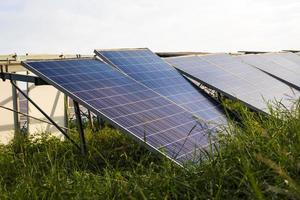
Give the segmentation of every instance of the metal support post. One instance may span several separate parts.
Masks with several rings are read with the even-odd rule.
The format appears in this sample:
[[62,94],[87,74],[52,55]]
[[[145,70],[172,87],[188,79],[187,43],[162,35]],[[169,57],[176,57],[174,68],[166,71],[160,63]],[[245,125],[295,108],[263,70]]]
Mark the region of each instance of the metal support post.
[[89,125],[92,130],[94,130],[94,126],[92,114],[91,113],[89,109],[88,111],[88,115]]
[[[12,95],[13,105],[13,109],[17,111],[19,110],[18,107],[18,97],[16,88],[12,85]],[[15,136],[20,133],[20,131],[19,116],[17,112],[14,112],[14,124]],[[15,84],[16,84],[15,80],[14,83]]]
[[103,128],[104,124],[104,122],[100,116],[97,116],[97,122],[99,131],[100,130]]
[[77,127],[79,133],[80,139],[80,143],[81,153],[84,155],[86,155],[87,150],[86,149],[86,144],[85,140],[83,127],[81,117],[79,105],[77,101],[73,100],[74,108],[76,117]]
[[69,114],[68,109],[69,109],[68,104],[68,97],[65,93],[64,98],[64,126],[66,127],[70,127],[68,126],[69,122],[69,116],[68,112]]
[[[26,129],[27,128],[26,132],[27,136],[29,134],[30,118],[29,116],[26,116],[27,125]],[[29,91],[30,93],[29,88],[29,83],[28,82],[24,83],[26,84],[26,89],[28,97],[29,95]],[[29,103],[27,99],[26,106],[27,114],[29,114]],[[29,75],[29,73],[30,72],[26,71],[26,75]]]

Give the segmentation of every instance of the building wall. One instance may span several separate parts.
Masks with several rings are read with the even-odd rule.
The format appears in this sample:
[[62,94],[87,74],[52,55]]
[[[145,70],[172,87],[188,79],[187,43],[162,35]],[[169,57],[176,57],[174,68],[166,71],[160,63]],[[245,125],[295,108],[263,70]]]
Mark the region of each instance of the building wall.
[[[0,144],[7,144],[14,136],[14,123],[13,112],[0,108]],[[13,109],[12,92],[12,87],[9,81],[2,82],[4,81],[0,80],[0,105],[3,106]]]
[[[31,99],[36,102],[38,106],[52,118],[55,122],[61,126],[64,126],[65,119],[64,114],[64,94],[60,92],[52,86],[45,85],[39,86],[34,86],[33,84],[29,84],[28,94]],[[34,134],[42,132],[50,132],[59,137],[62,137],[62,134],[52,125],[45,123],[33,119],[29,119],[29,133]],[[47,120],[33,105],[29,103],[28,113],[32,116],[36,117],[40,119]]]

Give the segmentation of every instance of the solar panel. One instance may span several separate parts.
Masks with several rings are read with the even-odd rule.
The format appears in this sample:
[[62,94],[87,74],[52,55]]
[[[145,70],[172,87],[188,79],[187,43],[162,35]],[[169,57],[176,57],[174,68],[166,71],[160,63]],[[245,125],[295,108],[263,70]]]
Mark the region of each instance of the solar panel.
[[22,63],[25,67],[58,89],[62,91],[96,114],[101,116],[111,124],[117,127],[151,149],[161,153],[178,163],[182,163],[188,160],[196,159],[202,148],[206,148],[209,144],[208,135],[217,133],[211,125],[197,122],[192,114],[179,106],[129,77],[107,65],[101,61],[92,59],[74,59],[72,60],[35,61]]
[[261,54],[261,56],[276,63],[289,70],[300,75],[300,57],[292,53],[287,52],[285,53],[275,53]]
[[299,65],[292,61],[286,58],[285,54],[290,54],[288,53],[268,53],[266,54],[252,55],[238,56],[239,59],[244,62],[248,64],[256,67],[280,79],[289,84],[293,87],[299,90],[300,88],[300,65]]
[[286,52],[284,53],[280,53],[280,55],[293,62],[298,63],[296,64],[300,65],[300,53],[296,53]]
[[276,100],[281,102],[289,108],[292,104],[291,98],[295,98],[295,93],[298,98],[299,94],[295,91],[292,91],[288,86],[276,79],[255,68],[241,62],[237,59],[225,54],[212,54],[214,55],[200,56],[190,56],[169,58],[165,59],[183,73],[201,82],[233,99],[237,99],[243,102],[253,109],[260,111],[268,112],[267,106],[267,102]]
[[113,65],[134,79],[162,95],[196,115],[200,118],[207,121],[211,121],[224,124],[226,120],[219,108],[219,105],[214,102],[206,95],[198,90],[170,65],[158,56],[148,49],[119,49],[117,50],[95,50],[96,54],[109,63]]

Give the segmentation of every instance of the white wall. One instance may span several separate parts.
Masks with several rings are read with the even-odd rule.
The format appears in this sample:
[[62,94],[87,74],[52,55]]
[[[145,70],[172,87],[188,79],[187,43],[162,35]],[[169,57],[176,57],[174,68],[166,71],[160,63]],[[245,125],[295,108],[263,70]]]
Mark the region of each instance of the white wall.
[[[37,86],[33,84],[29,83],[28,88],[28,96],[45,112],[58,124],[63,127],[65,122],[64,109],[64,94],[60,92],[52,86],[47,85]],[[14,123],[13,112],[2,108],[0,108],[0,144],[7,144],[14,136]],[[29,118],[29,133],[32,134],[43,132],[50,132],[59,137],[62,137],[62,135],[53,125]],[[4,82],[0,79],[0,105],[13,109],[12,92],[12,86],[8,80]],[[41,119],[48,121],[31,103],[28,103],[28,115]]]
[[[33,84],[29,84],[29,89],[28,94],[31,99],[45,112],[57,123],[61,126],[64,126],[64,120],[65,122],[64,113],[64,94],[60,92],[52,86],[45,85],[39,86],[34,86]],[[45,123],[32,119],[29,119],[29,133],[32,134],[39,133],[43,131],[50,132],[57,136],[61,137],[62,135],[54,126],[49,124]],[[29,103],[29,115],[45,120],[47,120],[33,105]]]
[[[3,144],[7,144],[14,136],[14,123],[13,112],[0,108],[0,143]],[[3,106],[13,109],[12,92],[12,87],[9,81],[2,82],[4,81],[0,80],[0,105]]]

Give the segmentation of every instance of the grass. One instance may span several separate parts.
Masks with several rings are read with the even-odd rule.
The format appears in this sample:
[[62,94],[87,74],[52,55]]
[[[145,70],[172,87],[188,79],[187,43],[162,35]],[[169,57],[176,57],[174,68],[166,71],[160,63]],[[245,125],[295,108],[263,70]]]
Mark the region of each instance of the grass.
[[234,107],[239,111],[238,117],[242,123],[236,124],[232,123],[227,129],[227,133],[219,137],[219,148],[215,151],[213,157],[210,153],[206,153],[206,159],[198,165],[188,165],[184,168],[179,167],[167,160],[151,153],[124,135],[111,128],[107,127],[98,132],[94,133],[87,128],[86,132],[89,151],[87,157],[82,157],[74,146],[67,141],[62,142],[46,134],[41,134],[40,138],[35,140],[20,138],[14,140],[9,146],[0,146],[0,199],[300,199],[300,120],[299,105],[291,113],[282,108],[278,110],[273,109],[270,117],[258,115],[248,111],[242,107]]

